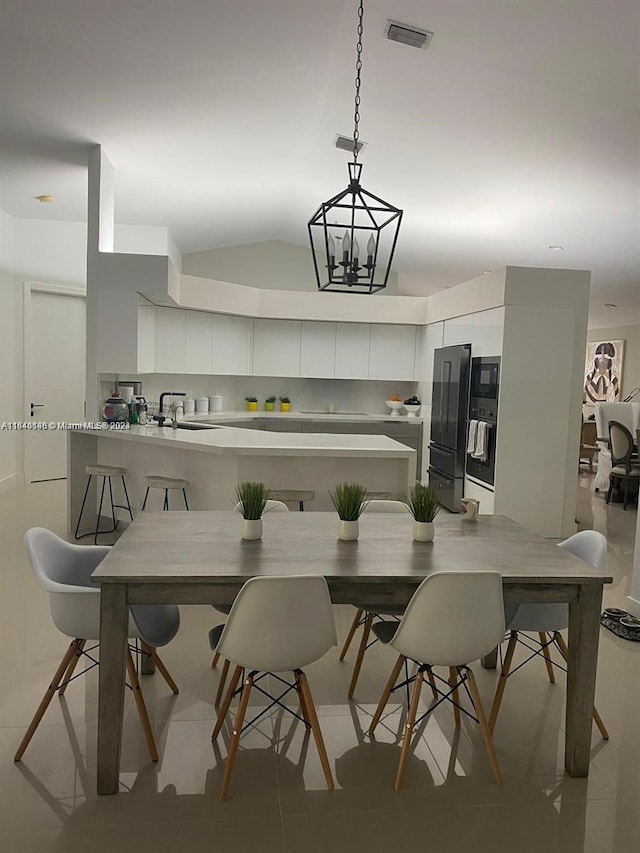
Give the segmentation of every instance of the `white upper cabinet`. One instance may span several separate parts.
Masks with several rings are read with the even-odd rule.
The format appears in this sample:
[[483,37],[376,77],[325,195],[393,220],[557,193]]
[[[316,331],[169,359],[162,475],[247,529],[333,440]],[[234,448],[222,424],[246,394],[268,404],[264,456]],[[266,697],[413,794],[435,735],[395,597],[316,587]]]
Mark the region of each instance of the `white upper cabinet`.
[[414,380],[416,326],[372,324],[371,329],[369,373],[369,378],[379,380]]
[[502,354],[503,345],[504,323],[505,310],[503,306],[476,313],[473,315],[472,356],[498,356]]
[[138,309],[138,343],[137,366],[138,372],[145,373],[151,373],[155,371],[156,318],[156,309],[154,305],[149,304],[147,305],[140,305]]
[[335,371],[335,378],[342,378],[369,379],[370,332],[371,328],[369,324],[347,323],[336,323]]
[[212,333],[213,337],[212,360],[212,373],[219,375],[250,375],[252,371],[251,353],[252,349],[253,320],[249,318],[219,314],[213,314],[212,319]]
[[473,327],[473,315],[470,314],[446,320],[444,322],[443,347],[455,345],[472,343]]
[[164,308],[158,307],[156,311],[156,346],[155,373],[184,373],[186,361],[186,311],[178,309]]
[[333,378],[335,374],[336,336],[336,323],[326,322],[304,321],[301,325],[300,377],[309,378]]
[[185,372],[191,374],[210,374],[212,370],[212,314],[192,311],[186,311],[186,321]]
[[260,376],[280,376],[295,377],[300,376],[300,357],[301,323],[295,320],[283,320],[255,319],[254,324],[253,349],[253,375]]

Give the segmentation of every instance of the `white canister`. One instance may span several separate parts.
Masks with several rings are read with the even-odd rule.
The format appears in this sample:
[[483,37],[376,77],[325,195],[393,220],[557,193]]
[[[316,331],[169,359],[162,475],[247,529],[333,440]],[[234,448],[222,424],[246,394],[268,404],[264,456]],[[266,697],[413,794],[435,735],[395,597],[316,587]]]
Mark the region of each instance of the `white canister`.
[[134,389],[132,385],[123,385],[119,384],[118,387],[119,392],[124,402],[128,403],[132,402]]
[[185,414],[193,414],[195,411],[195,399],[188,397],[184,401],[184,410]]
[[223,399],[221,395],[215,394],[211,398],[211,411],[215,412],[219,412],[223,410]]
[[202,397],[198,397],[195,402],[195,411],[198,413],[209,413],[209,398],[205,396]]

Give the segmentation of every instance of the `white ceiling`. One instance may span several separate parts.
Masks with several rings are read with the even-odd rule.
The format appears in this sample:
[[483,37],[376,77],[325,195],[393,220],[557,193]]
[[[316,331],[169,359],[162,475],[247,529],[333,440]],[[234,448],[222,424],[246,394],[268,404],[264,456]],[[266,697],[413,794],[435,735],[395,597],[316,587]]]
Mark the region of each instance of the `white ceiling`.
[[[15,217],[83,220],[86,215],[86,150],[100,142],[116,166],[118,223],[168,226],[183,252],[270,239],[306,244],[306,222],[319,203],[345,187],[348,155],[332,147],[336,133],[352,134],[356,0],[111,0],[89,3],[84,0],[3,0],[0,33],[0,207]],[[611,326],[640,321],[640,2],[634,0],[389,0],[365,0],[361,136],[368,144],[362,155],[364,187],[406,210],[394,266],[410,277],[411,292],[427,294],[507,264],[592,269],[592,324]],[[430,29],[436,34],[428,51],[414,50],[383,38],[387,17]],[[56,195],[49,207],[33,200],[41,192]],[[617,303],[618,309],[602,309],[603,302]]]

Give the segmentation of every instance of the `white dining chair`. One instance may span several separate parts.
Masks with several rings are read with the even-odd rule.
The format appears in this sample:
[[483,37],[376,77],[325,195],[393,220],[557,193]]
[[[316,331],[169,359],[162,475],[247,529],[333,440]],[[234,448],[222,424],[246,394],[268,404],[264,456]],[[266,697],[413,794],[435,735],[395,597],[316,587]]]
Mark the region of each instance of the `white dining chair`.
[[[374,637],[370,640],[371,628],[375,619],[381,619],[386,616],[396,620],[404,613],[404,606],[394,605],[372,605],[366,602],[354,601],[353,605],[356,611],[339,656],[340,661],[344,660],[357,629],[363,625],[363,630],[348,691],[348,699],[353,699],[366,650],[378,640]],[[405,503],[397,500],[373,499],[366,502],[364,511],[368,513],[408,513],[408,508]]]
[[[216,696],[214,701],[215,707],[218,707],[221,699],[229,668],[229,662],[224,660],[218,685]],[[283,501],[272,499],[267,499],[264,512],[290,512],[289,508]],[[218,612],[224,615],[228,615],[231,609],[232,605],[212,605]],[[215,668],[220,659],[220,654],[213,645],[212,647],[213,655],[211,667]],[[240,511],[242,506],[239,502],[235,504],[235,510]]]
[[[38,583],[48,594],[51,615],[56,628],[72,640],[14,756],[14,761],[20,761],[56,691],[63,695],[81,658],[90,662],[85,673],[99,663],[91,654],[97,648],[100,635],[100,588],[91,581],[91,575],[111,549],[104,546],[83,546],[70,544],[45,528],[30,528],[25,535],[25,543],[29,564]],[[178,631],[180,620],[178,607],[174,605],[132,605],[130,609],[128,637],[141,640],[142,652],[150,658],[175,695],[178,688],[157,654],[156,647],[163,646],[170,642]],[[151,758],[157,762],[158,754],[130,648],[126,649],[126,668]],[[87,641],[96,641],[96,645],[86,648]]]
[[[379,639],[399,653],[369,728],[369,734],[373,735],[393,691],[404,688],[407,680],[413,685],[394,788],[400,790],[415,726],[430,713],[430,708],[416,720],[422,684],[426,673],[433,689],[444,699],[454,704],[455,722],[459,727],[461,711],[478,722],[495,781],[500,784],[501,776],[490,732],[473,672],[468,664],[492,651],[504,635],[505,625],[502,578],[498,572],[434,572],[422,582],[411,599],[399,624],[381,622],[374,624],[373,629]],[[418,663],[416,675],[397,684],[398,678],[407,661]],[[470,712],[460,704],[459,693],[461,686],[468,693],[474,713]],[[448,682],[433,672],[433,666],[449,667],[450,677]]]
[[[221,655],[235,665],[215,726],[212,737],[217,738],[227,715],[234,695],[240,692],[240,701],[233,727],[219,798],[222,802],[226,797],[243,727],[247,725],[245,718],[251,692],[254,686],[262,693],[267,693],[259,683],[268,674],[292,672],[294,682],[288,682],[280,676],[275,677],[288,688],[277,699],[278,703],[293,689],[297,692],[300,704],[301,719],[313,734],[328,789],[333,789],[333,779],[310,689],[303,668],[323,656],[337,641],[330,597],[325,577],[320,576],[282,576],[254,577],[244,584],[234,602],[226,624],[213,630],[220,633],[216,645]],[[279,704],[296,716],[294,710]],[[242,677],[242,688],[236,691]]]
[[[506,621],[509,639],[489,718],[489,726],[493,733],[500,709],[507,681],[516,671],[510,669],[518,642],[531,652],[530,656],[518,666],[518,670],[527,662],[542,655],[550,683],[555,683],[554,668],[560,666],[551,658],[550,649],[555,646],[566,664],[568,657],[568,647],[561,633],[569,625],[569,605],[564,603],[525,603],[506,607]],[[584,530],[559,543],[558,547],[571,553],[599,570],[603,570],[606,558],[607,540],[603,534],[593,530]],[[609,734],[598,711],[594,708],[593,719],[603,738],[608,740]],[[538,634],[537,640],[530,634]]]

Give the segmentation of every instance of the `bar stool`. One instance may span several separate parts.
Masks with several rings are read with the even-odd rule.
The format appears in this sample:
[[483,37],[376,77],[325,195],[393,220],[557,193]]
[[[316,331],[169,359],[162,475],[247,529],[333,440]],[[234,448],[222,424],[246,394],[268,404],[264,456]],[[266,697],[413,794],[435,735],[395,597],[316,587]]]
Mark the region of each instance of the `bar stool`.
[[[133,517],[125,480],[127,468],[103,465],[86,466],[85,472],[89,475],[74,535],[77,540],[93,534],[94,542],[97,546],[97,539],[99,534],[113,533],[117,528],[118,524],[115,514],[115,507],[128,510],[132,522]],[[102,487],[95,531],[84,534],[79,534],[80,525],[91,482],[93,476],[102,477]],[[109,485],[109,490],[113,524],[113,528],[106,530],[99,530],[100,520],[105,488],[108,479]],[[125,497],[126,505],[114,504],[112,482],[112,477],[121,477]]]
[[164,493],[163,511],[169,511],[169,500],[168,498],[169,490],[182,490],[184,499],[185,509],[189,510],[186,493],[186,488],[189,484],[189,481],[183,479],[166,477],[156,475],[144,476],[144,484],[147,486],[141,511],[145,510],[150,488],[164,489]]
[[288,504],[297,502],[299,506],[299,511],[304,511],[304,502],[315,499],[315,491],[311,490],[270,490],[270,497]]

